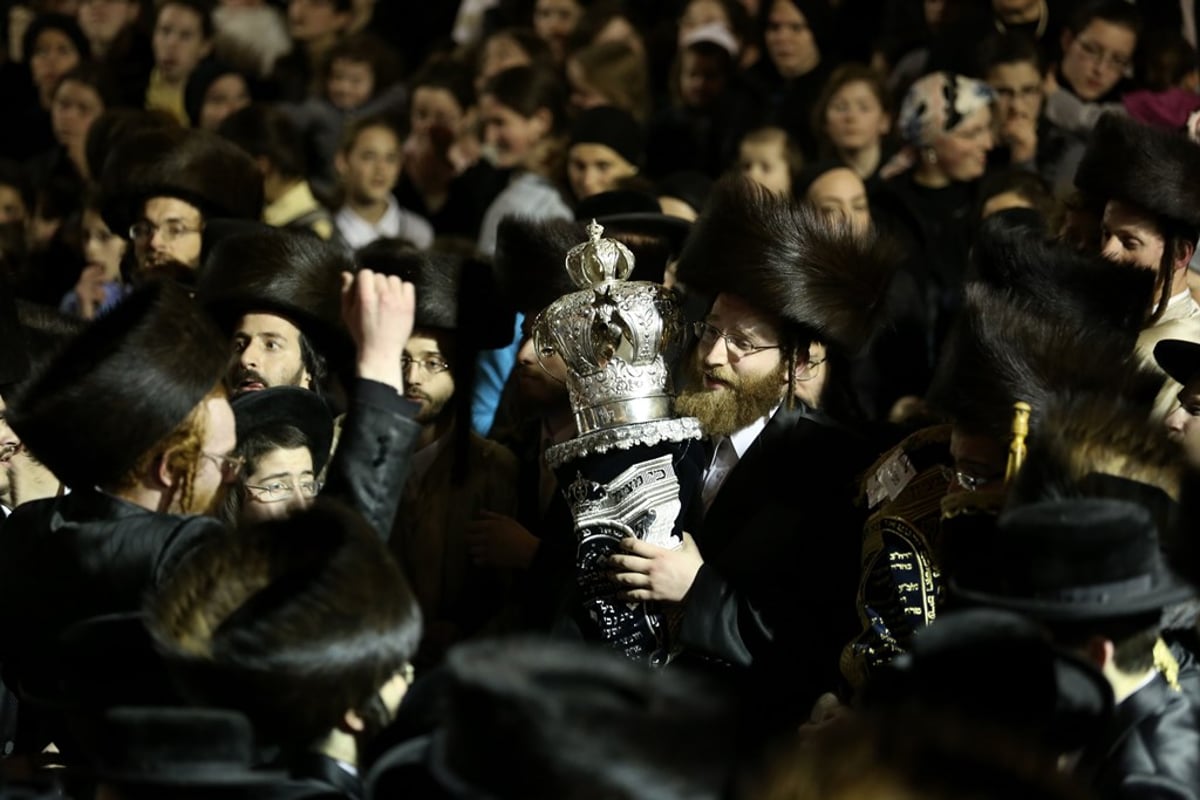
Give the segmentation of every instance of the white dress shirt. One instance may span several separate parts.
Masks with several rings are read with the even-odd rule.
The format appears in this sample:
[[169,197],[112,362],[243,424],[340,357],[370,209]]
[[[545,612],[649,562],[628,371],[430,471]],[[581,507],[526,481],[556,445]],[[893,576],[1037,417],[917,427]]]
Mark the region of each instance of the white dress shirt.
[[335,224],[340,235],[351,249],[356,250],[380,238],[401,238],[410,242],[419,249],[426,250],[433,244],[434,232],[429,222],[419,215],[400,207],[395,198],[389,196],[387,208],[378,223],[372,224],[346,205],[335,214]]
[[730,436],[721,436],[714,440],[715,445],[712,459],[705,472],[702,493],[702,499],[706,513],[727,477],[751,445],[763,431],[770,419],[778,409],[778,405],[772,412],[760,418],[746,427],[737,431]]

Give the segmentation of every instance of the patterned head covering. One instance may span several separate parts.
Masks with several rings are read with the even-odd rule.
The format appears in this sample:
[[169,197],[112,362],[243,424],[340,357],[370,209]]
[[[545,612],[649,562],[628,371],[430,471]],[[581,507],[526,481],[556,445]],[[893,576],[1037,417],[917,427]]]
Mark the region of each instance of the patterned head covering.
[[919,148],[931,146],[941,134],[954,130],[964,119],[993,101],[994,95],[989,86],[983,82],[948,72],[936,72],[924,76],[916,81],[906,94],[899,113],[899,127],[902,137],[908,145]]

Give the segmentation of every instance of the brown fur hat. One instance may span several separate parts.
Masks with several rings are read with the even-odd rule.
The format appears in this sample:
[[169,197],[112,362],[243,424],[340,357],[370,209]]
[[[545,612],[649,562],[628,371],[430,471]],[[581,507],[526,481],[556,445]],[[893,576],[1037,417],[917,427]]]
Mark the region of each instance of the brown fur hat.
[[512,343],[514,325],[513,314],[496,301],[491,265],[477,258],[465,258],[452,254],[417,250],[397,239],[379,239],[360,249],[355,256],[360,267],[400,278],[413,283],[416,291],[416,327],[458,331],[460,343],[473,348],[500,348]]
[[251,158],[235,145],[208,131],[178,128],[139,130],[115,144],[106,159],[100,178],[103,217],[109,229],[123,236],[138,219],[146,200],[156,197],[175,197],[196,206],[207,219],[226,218],[257,220],[261,218],[264,202],[262,175]]
[[528,316],[535,315],[561,297],[579,290],[568,275],[565,266],[565,259],[569,250],[588,240],[585,224],[564,220],[541,221],[511,216],[500,223],[493,266],[501,295],[510,307]]
[[[9,423],[32,453],[66,485],[79,488],[111,485],[127,474],[142,456],[176,428],[219,382],[229,362],[229,345],[199,306],[172,282],[157,281],[140,288],[69,341],[57,355],[14,394],[7,412]],[[113,422],[118,416],[125,424]]]
[[1155,272],[1112,262],[1099,256],[1083,253],[1065,244],[1033,233],[1027,228],[1014,225],[1009,212],[1000,212],[984,220],[972,251],[972,264],[980,281],[1008,293],[1053,318],[1067,320],[1082,326],[1094,325],[1136,337],[1144,325],[1153,301]]
[[1169,440],[1165,426],[1151,420],[1153,393],[1161,378],[1152,369],[1136,369],[1121,383],[1102,393],[1063,392],[1048,397],[1039,434],[1030,440],[1028,453],[1010,493],[1010,504],[1077,497],[1106,497],[1136,501],[1154,514],[1160,533],[1170,529],[1181,487],[1183,466],[1178,446]]
[[366,719],[380,688],[414,657],[421,633],[421,614],[405,575],[378,536],[358,513],[331,500],[319,498],[312,508],[204,542],[146,602],[146,623],[177,682],[188,698],[204,705],[236,709],[250,717],[261,742],[301,753],[328,735],[352,708]]
[[265,224],[222,221],[211,225],[205,236],[212,246],[203,263],[197,286],[197,296],[229,337],[244,314],[256,312],[277,314],[291,321],[309,338],[320,353],[336,365],[353,357],[353,345],[341,321],[341,272],[355,272],[354,263],[346,251],[303,232],[270,227]]
[[1093,129],[1086,150],[1075,175],[1076,187],[1098,200],[1117,199],[1138,207],[1154,215],[1191,228],[1200,228],[1200,162],[1200,147],[1183,134],[1138,122],[1124,115],[1111,113],[1103,115]]
[[1042,309],[984,284],[968,284],[964,309],[944,349],[927,398],[932,407],[968,431],[1007,441],[1015,402],[1022,401],[1031,405],[1030,430],[1031,442],[1039,434],[1050,399],[1061,393],[1116,393],[1137,404],[1152,404],[1162,379],[1141,367],[1129,335],[1097,325],[1050,316]]
[[739,175],[717,182],[704,215],[696,222],[679,261],[677,277],[686,284],[712,294],[727,292],[740,296],[759,309],[816,333],[819,338],[851,355],[861,351],[884,322],[887,290],[898,259],[895,250],[874,234],[856,235],[849,227],[832,224],[817,211],[792,200],[775,195]]

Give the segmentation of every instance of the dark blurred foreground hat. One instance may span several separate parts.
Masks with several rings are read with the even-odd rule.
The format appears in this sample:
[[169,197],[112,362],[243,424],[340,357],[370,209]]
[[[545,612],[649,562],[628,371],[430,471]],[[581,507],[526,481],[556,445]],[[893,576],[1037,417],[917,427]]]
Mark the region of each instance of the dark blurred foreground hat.
[[219,382],[229,362],[229,345],[205,313],[174,283],[157,280],[137,290],[75,337],[37,374],[13,394],[7,413],[9,423],[36,457],[69,487],[107,486],[124,476],[147,451],[173,431]]
[[910,652],[897,657],[868,686],[863,701],[877,709],[902,704],[960,714],[970,720],[1004,729],[1018,735],[1035,733],[1045,737],[1041,743],[1061,754],[1084,746],[1112,711],[1114,696],[1101,672],[1085,661],[1053,646],[1042,626],[1016,613],[994,609],[971,609],[945,615],[916,633]]
[[128,787],[172,789],[259,787],[286,779],[286,774],[253,769],[258,758],[252,726],[244,715],[230,710],[157,707],[122,707],[113,709],[105,715],[105,747],[97,777],[103,782]]
[[427,740],[416,740],[384,754],[366,777],[370,797],[399,797],[407,785],[433,786],[425,796],[436,798],[520,798],[530,800],[569,797],[641,798],[701,800],[728,796],[742,744],[733,707],[718,690],[684,671],[655,672],[599,646],[546,640],[512,639],[469,643],[449,652],[444,721]]
[[315,474],[320,474],[330,454],[334,433],[333,416],[322,398],[315,392],[301,387],[279,386],[256,391],[245,392],[231,400],[235,417],[238,442],[243,442],[257,431],[281,425],[290,425],[299,429],[308,441]]
[[572,147],[578,144],[594,144],[608,147],[633,166],[640,167],[644,159],[644,133],[636,119],[628,112],[612,106],[602,106],[584,111],[575,121],[570,130],[570,143]]
[[1111,620],[1153,613],[1192,596],[1195,592],[1169,569],[1160,548],[1159,537],[1150,511],[1133,501],[1105,498],[1075,498],[1038,502],[1013,508],[1000,515],[995,536],[979,544],[974,554],[949,581],[958,597],[978,604],[1017,611],[1048,622]]

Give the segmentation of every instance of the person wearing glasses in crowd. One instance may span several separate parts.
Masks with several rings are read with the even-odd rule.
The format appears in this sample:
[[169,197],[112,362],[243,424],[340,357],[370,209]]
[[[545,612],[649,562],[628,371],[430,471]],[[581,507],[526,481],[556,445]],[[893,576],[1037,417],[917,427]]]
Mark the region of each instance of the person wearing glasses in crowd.
[[154,275],[164,275],[191,284],[200,265],[206,221],[214,218],[257,219],[262,215],[263,194],[253,161],[232,144],[207,131],[166,128],[138,133],[124,138],[108,156],[100,179],[102,214],[110,230],[129,237],[133,247],[135,281]]
[[1049,128],[1040,159],[1042,173],[1060,197],[1069,193],[1090,132],[1105,111],[1124,111],[1119,101],[1126,80],[1130,75],[1142,25],[1138,8],[1123,0],[1094,0],[1080,6],[1062,34],[1062,57],[1057,69],[1049,74],[1046,82],[1045,115]]
[[[31,453],[72,489],[70,494],[24,504],[7,519],[0,533],[0,658],[19,674],[53,680],[54,668],[47,660],[58,635],[72,624],[97,615],[138,611],[146,591],[156,586],[193,547],[225,530],[213,515],[241,471],[234,416],[223,381],[229,360],[228,341],[201,308],[174,281],[151,281],[73,339],[8,401],[5,419]],[[417,429],[401,396],[400,357],[412,323],[413,290],[396,279],[363,272],[344,278],[340,296],[346,325],[358,347],[352,408],[330,482],[384,537],[391,527]],[[113,423],[114,413],[128,424]]]
[[421,429],[389,545],[411,582],[426,623],[417,668],[436,664],[453,643],[484,631],[507,606],[513,579],[511,570],[481,565],[471,558],[468,535],[476,521],[515,516],[517,508],[517,460],[506,447],[473,433],[468,417],[475,352],[508,339],[514,326],[512,311],[490,312],[494,293],[488,292],[490,270],[481,262],[419,251],[398,239],[379,239],[357,252],[358,263],[377,272],[399,276],[416,284],[418,296],[415,327],[405,346],[401,362],[405,397],[419,407],[414,417]]
[[245,459],[235,490],[228,493],[222,516],[231,524],[286,517],[310,506],[321,489],[321,478],[332,447],[334,432],[333,418],[326,404],[315,392],[292,386],[279,386],[259,391],[243,393],[231,401],[238,432],[237,456]]
[[854,631],[853,599],[858,575],[858,535],[863,521],[853,503],[855,477],[872,457],[855,433],[797,399],[796,387],[810,379],[816,366],[811,345],[819,341],[846,360],[862,346],[878,319],[891,271],[876,240],[827,221],[818,211],[773,194],[740,176],[719,183],[679,259],[678,275],[689,287],[715,296],[707,315],[695,328],[699,336],[676,399],[676,413],[698,418],[708,438],[708,448],[692,448],[703,461],[702,509],[694,509],[683,548],[667,550],[629,539],[624,553],[611,557],[614,581],[627,588],[630,600],[680,603],[682,661],[708,664],[751,698],[769,724],[794,725],[805,718],[817,695],[835,685],[840,646]]

